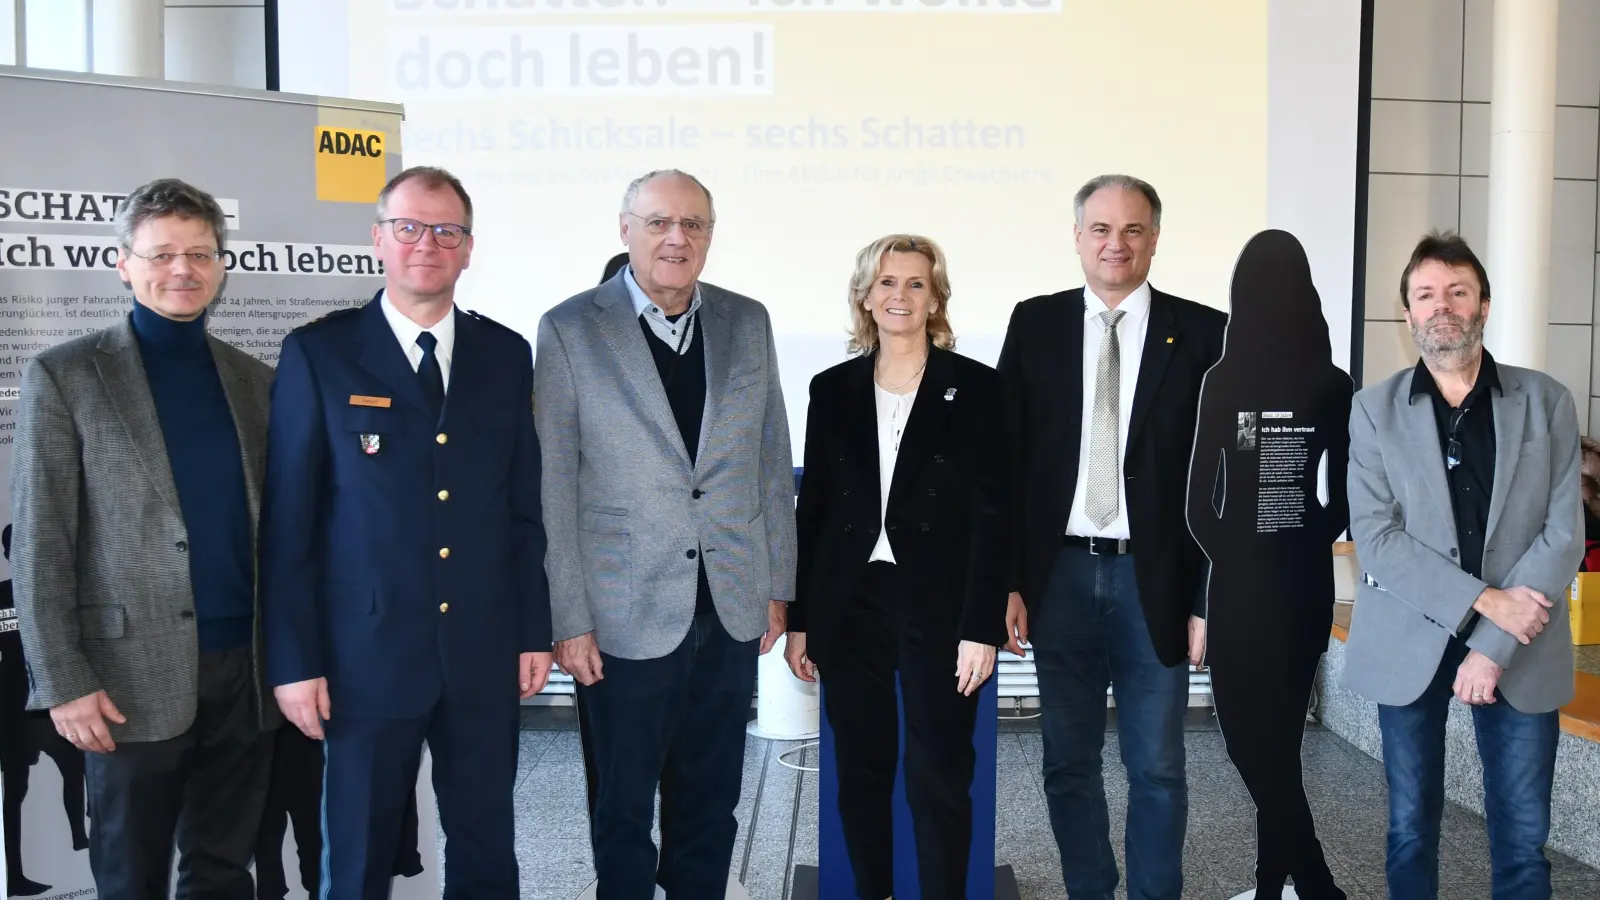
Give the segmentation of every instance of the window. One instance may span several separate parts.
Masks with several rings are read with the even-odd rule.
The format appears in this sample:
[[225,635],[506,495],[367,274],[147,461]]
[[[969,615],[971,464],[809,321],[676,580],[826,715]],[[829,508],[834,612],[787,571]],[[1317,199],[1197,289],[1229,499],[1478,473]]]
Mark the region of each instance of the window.
[[76,0],[26,0],[24,5],[26,65],[30,67],[82,72],[88,70],[88,18],[87,3]]

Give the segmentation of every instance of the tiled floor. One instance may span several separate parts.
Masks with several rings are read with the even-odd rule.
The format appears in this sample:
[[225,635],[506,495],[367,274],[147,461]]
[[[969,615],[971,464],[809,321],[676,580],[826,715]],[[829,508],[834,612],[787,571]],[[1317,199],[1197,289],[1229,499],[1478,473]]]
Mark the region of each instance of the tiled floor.
[[1591,675],[1600,676],[1600,645],[1587,645],[1575,647],[1575,661],[1576,667],[1579,671],[1586,672]]
[[[525,710],[521,773],[517,788],[519,853],[525,900],[572,900],[593,879],[578,739],[570,711],[548,708]],[[732,867],[754,900],[788,900],[793,865],[816,863],[817,779],[785,766],[779,757],[800,745],[749,738],[739,816],[740,832]],[[1385,898],[1383,870],[1386,806],[1382,767],[1333,734],[1312,729],[1305,740],[1306,783],[1332,870],[1352,900]],[[1251,887],[1254,841],[1253,806],[1205,712],[1197,710],[1187,739],[1191,806],[1186,856],[1185,899],[1223,900]],[[1064,897],[1040,779],[1041,739],[1033,722],[1003,723],[998,745],[998,862],[1013,865],[1024,900]],[[1445,813],[1441,897],[1456,900],[1489,899],[1488,841],[1482,819],[1451,805]],[[1557,900],[1600,899],[1600,873],[1552,853]],[[1113,836],[1123,831],[1127,788],[1118,760],[1117,738],[1108,733],[1105,750]],[[799,753],[789,753],[787,761],[798,762]]]

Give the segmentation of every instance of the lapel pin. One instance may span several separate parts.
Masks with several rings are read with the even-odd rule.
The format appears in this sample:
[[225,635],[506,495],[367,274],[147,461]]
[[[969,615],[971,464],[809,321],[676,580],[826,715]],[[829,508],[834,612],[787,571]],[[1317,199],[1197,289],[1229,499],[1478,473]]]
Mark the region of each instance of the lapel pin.
[[1166,338],[1166,344],[1170,344],[1174,343],[1174,338],[1170,336]]
[[955,397],[957,390],[956,388],[949,388],[945,393],[943,399],[946,401],[952,401]]
[[361,448],[364,454],[370,456],[377,455],[381,448],[381,444],[380,435],[376,434],[362,433],[360,437]]

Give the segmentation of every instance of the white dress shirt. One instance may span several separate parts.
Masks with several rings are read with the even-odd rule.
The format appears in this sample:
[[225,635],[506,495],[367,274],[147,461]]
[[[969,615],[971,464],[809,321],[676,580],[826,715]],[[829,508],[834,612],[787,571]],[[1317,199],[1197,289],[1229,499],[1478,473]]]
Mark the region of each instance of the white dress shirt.
[[1079,536],[1127,539],[1131,537],[1127,514],[1126,485],[1121,466],[1126,457],[1127,439],[1142,353],[1150,317],[1151,291],[1146,281],[1124,299],[1116,309],[1126,312],[1116,325],[1119,347],[1120,375],[1119,395],[1118,510],[1116,517],[1103,529],[1096,526],[1085,512],[1091,445],[1097,368],[1101,340],[1106,330],[1099,314],[1111,309],[1087,285],[1084,289],[1083,386],[1081,434],[1077,463],[1077,480],[1066,533]]
[[868,562],[877,561],[896,562],[889,542],[886,518],[887,507],[900,441],[906,427],[917,392],[916,388],[904,394],[895,394],[876,384],[874,380],[878,430],[880,499],[880,526],[878,538]]
[[380,303],[384,314],[414,371],[418,371],[425,352],[415,341],[424,330],[432,333],[436,339],[435,354],[441,370],[444,387],[448,391],[455,333],[455,310],[453,306],[448,314],[431,328],[425,329],[399,311],[390,301],[385,290]]

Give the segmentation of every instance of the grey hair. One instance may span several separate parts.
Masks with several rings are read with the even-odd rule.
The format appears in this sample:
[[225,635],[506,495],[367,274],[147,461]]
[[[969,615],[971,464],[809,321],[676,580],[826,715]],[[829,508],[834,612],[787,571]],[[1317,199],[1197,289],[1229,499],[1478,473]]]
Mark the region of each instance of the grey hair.
[[427,166],[414,166],[403,171],[390,180],[380,192],[377,202],[377,218],[380,222],[387,218],[387,204],[392,193],[402,185],[411,181],[418,181],[424,190],[451,189],[462,202],[466,221],[452,224],[464,225],[470,232],[473,221],[473,206],[470,197],[457,177],[443,168]]
[[117,239],[123,251],[131,251],[134,237],[140,226],[149,220],[170,217],[202,221],[211,226],[219,251],[226,249],[226,216],[216,199],[208,193],[178,179],[167,178],[153,181],[139,187],[129,194],[118,208],[114,218],[114,226]]
[[1100,190],[1109,187],[1115,187],[1130,191],[1137,191],[1143,195],[1151,207],[1153,217],[1152,226],[1159,230],[1161,222],[1162,206],[1160,199],[1154,187],[1147,182],[1131,176],[1120,174],[1104,174],[1089,180],[1078,190],[1074,198],[1074,220],[1080,229],[1083,225],[1084,209],[1089,198]]
[[681,177],[690,181],[703,192],[706,198],[711,219],[714,224],[716,217],[714,203],[711,192],[698,178],[686,172],[676,169],[662,169],[648,172],[631,181],[624,192],[621,209],[622,213],[631,213],[638,195],[644,186],[655,179],[666,177]]

